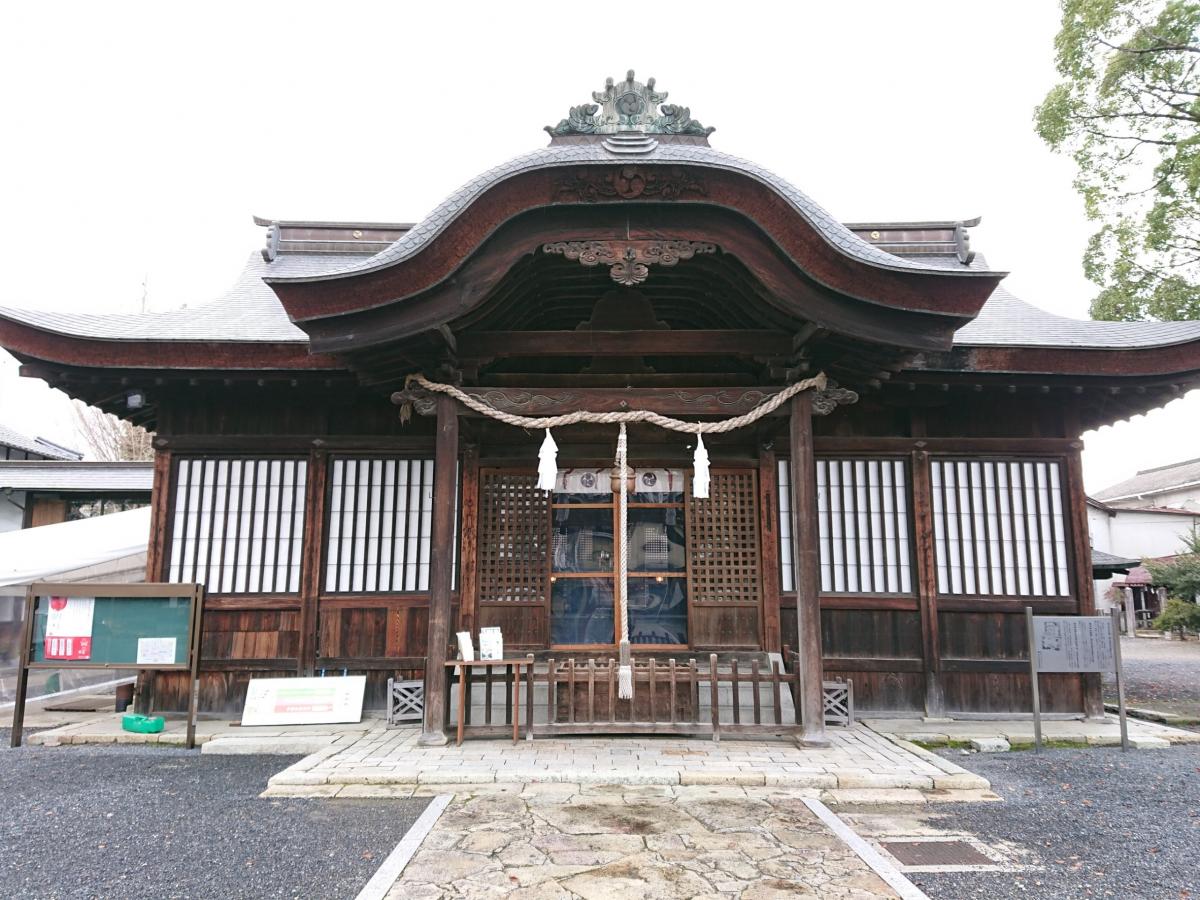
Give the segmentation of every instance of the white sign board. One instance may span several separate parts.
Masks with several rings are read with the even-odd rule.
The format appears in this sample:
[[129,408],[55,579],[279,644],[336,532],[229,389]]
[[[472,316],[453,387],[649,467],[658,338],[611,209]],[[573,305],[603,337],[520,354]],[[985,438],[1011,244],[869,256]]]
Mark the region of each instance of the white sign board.
[[1114,672],[1116,664],[1113,653],[1112,619],[1104,616],[1034,616],[1034,646],[1037,656],[1037,671],[1042,672],[1061,673]]
[[480,660],[503,660],[503,642],[501,629],[497,627],[481,628],[479,641],[480,647]]
[[138,638],[136,660],[137,664],[153,665],[158,664],[174,664],[176,660],[177,639],[173,637],[162,637],[158,638]]
[[361,720],[365,688],[366,676],[353,676],[252,679],[249,683],[241,726],[355,723]]

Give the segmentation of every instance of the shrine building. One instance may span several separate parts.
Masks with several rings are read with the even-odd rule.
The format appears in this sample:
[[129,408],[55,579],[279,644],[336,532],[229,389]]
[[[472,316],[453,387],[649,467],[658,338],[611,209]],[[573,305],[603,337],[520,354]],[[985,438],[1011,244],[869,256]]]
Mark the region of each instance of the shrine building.
[[[457,655],[456,633],[500,627],[506,657],[533,655],[534,671],[578,674],[631,648],[638,694],[678,672],[716,669],[737,678],[789,676],[786,717],[811,742],[823,740],[822,682],[851,681],[858,713],[948,716],[1030,709],[1024,612],[1089,615],[1095,611],[1079,438],[1084,431],[1156,408],[1200,384],[1200,323],[1074,321],[1016,299],[968,241],[972,221],[840,223],[777,174],[711,147],[709,129],[631,72],[548,128],[548,145],[476,176],[417,224],[261,220],[266,238],[230,291],[207,305],[127,316],[0,308],[0,343],[21,361],[23,373],[157,433],[148,580],[204,583],[201,709],[239,710],[249,678],[343,672],[368,675],[367,706],[382,706],[387,679],[425,679],[425,730],[436,738],[451,705],[444,663]],[[1042,706],[1053,713],[1101,714],[1098,676],[1043,675]],[[142,686],[155,709],[184,708],[186,679],[164,672]],[[624,713],[669,731],[699,710],[670,695],[669,711]],[[538,714],[578,722],[574,680],[568,700]],[[623,426],[628,470],[622,479],[616,446]],[[665,427],[649,412],[692,428]]]

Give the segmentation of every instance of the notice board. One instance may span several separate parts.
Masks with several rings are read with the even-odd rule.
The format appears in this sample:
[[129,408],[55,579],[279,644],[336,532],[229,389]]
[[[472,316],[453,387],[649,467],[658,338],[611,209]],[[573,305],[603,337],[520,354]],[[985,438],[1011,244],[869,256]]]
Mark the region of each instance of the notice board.
[[[52,662],[58,667],[68,667],[73,663],[87,662],[92,667],[133,668],[167,665],[188,666],[192,597],[69,597],[49,595],[35,598],[31,659],[33,663]],[[72,588],[78,594],[86,590],[86,584]]]
[[1034,616],[1032,620],[1034,631],[1034,650],[1036,654],[1037,671],[1057,673],[1115,672],[1113,621],[1107,616]]
[[11,742],[14,747],[21,744],[29,670],[36,669],[126,669],[190,671],[191,680],[186,745],[193,748],[197,703],[199,648],[204,592],[199,584],[147,583],[34,583],[26,592],[24,625]]

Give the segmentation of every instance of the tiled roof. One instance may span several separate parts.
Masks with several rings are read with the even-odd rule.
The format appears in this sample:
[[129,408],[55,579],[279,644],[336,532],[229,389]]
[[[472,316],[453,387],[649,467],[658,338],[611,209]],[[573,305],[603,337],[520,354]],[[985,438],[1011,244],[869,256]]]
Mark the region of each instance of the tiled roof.
[[57,460],[78,460],[81,454],[40,438],[32,439],[0,423],[0,446],[7,446],[48,459]]
[[1093,570],[1103,570],[1110,571],[1131,569],[1140,566],[1141,560],[1116,556],[1093,548],[1091,552]]
[[291,323],[275,295],[262,280],[267,271],[297,274],[325,271],[332,265],[344,264],[346,255],[312,255],[286,254],[269,263],[255,250],[235,284],[216,300],[193,307],[185,307],[170,311],[139,314],[106,314],[72,313],[0,308],[0,316],[56,333],[119,341],[159,340],[164,341],[198,341],[281,342],[307,343],[307,335]]
[[[685,164],[741,173],[768,185],[781,195],[832,245],[847,255],[877,267],[902,271],[938,271],[973,274],[955,261],[924,259],[920,261],[894,256],[864,241],[786,180],[755,163],[696,144],[670,143],[663,141],[648,153],[626,161],[641,166]],[[382,269],[414,255],[442,231],[484,192],[505,179],[533,170],[593,163],[611,163],[623,160],[607,150],[601,142],[558,143],[515,158],[482,173],[445,199],[436,209],[389,247],[374,256],[323,274],[278,277],[282,281],[308,281]]]
[[1194,459],[1165,466],[1141,471],[1134,476],[1096,493],[1096,499],[1110,501],[1130,497],[1136,497],[1159,493],[1190,484],[1200,484],[1200,459]]
[[[988,299],[977,317],[956,332],[954,344],[973,346],[1089,348],[1135,349],[1142,347],[1157,347],[1200,340],[1200,321],[1182,322],[1115,322],[1073,319],[1047,312],[1016,297],[1000,285]],[[973,265],[980,263],[981,257],[977,256]]]
[[9,488],[17,490],[49,490],[75,492],[121,491],[149,493],[152,489],[153,464],[148,462],[16,461],[0,461],[0,489]]
[[[1,317],[59,334],[117,341],[191,341],[307,343],[307,335],[291,322],[265,280],[316,280],[387,267],[419,251],[488,187],[508,177],[540,167],[614,161],[600,143],[554,144],[487,171],[447,198],[436,210],[377,254],[281,252],[270,263],[258,252],[252,253],[237,282],[216,301],[161,313],[106,315],[0,308]],[[1150,348],[1200,340],[1200,322],[1100,322],[1062,317],[1031,306],[999,286],[985,304],[977,318],[957,331],[953,344],[962,347],[1002,347],[1124,349]],[[661,142],[649,155],[637,158],[636,164],[690,164],[741,172],[774,188],[839,251],[875,266],[904,271],[932,271],[971,275],[990,271],[983,256],[978,254],[966,266],[953,254],[896,256],[862,239],[785,180],[754,164],[700,145]],[[914,223],[912,227],[940,226],[947,223]],[[336,223],[317,223],[324,227],[336,227]]]

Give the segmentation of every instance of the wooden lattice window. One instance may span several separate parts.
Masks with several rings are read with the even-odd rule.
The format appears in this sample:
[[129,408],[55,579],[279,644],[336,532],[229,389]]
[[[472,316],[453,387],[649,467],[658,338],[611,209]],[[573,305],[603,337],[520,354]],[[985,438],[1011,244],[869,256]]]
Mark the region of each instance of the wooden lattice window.
[[209,593],[293,593],[299,591],[306,484],[307,461],[300,458],[179,458],[176,465],[168,578],[174,582],[203,582]]
[[908,499],[907,471],[903,460],[854,458],[837,459],[819,458],[816,463],[821,576],[821,591],[826,592],[889,594],[908,594],[912,592],[911,557]]
[[757,496],[757,471],[752,469],[714,470],[711,474],[709,499],[689,499],[687,550],[689,562],[689,594],[693,605],[718,604],[759,605],[761,593],[761,564]]
[[1058,460],[1000,460],[934,459],[931,473],[938,588],[942,595],[1005,596],[1066,596],[1070,595],[1063,479]]
[[545,604],[549,572],[549,498],[547,492],[537,489],[537,475],[484,469],[479,477],[477,580],[479,604]]
[[430,564],[434,461],[430,459],[363,457],[340,457],[330,460],[325,563],[325,591],[330,592],[422,592],[428,590]]
[[[818,532],[821,592],[829,593],[911,594],[913,589],[911,531],[907,469],[903,460],[880,458],[821,458],[815,461],[818,508]],[[789,461],[781,459],[778,470],[782,591],[795,591]]]

